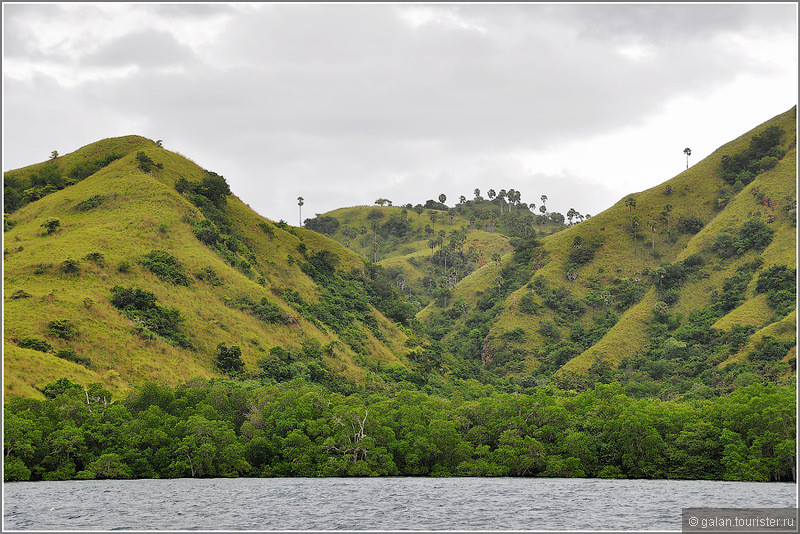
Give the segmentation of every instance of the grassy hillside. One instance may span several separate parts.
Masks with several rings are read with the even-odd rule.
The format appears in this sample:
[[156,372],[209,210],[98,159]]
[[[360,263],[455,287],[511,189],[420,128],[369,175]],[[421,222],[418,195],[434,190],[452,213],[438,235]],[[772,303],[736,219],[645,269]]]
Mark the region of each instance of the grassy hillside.
[[[147,380],[176,385],[194,377],[207,378],[223,375],[214,360],[219,343],[240,347],[244,368],[240,376],[262,376],[276,346],[292,353],[280,364],[293,365],[296,373],[322,372],[345,381],[364,383],[376,365],[406,366],[403,349],[406,338],[401,327],[368,304],[350,331],[337,330],[321,319],[325,291],[308,267],[319,252],[339,272],[364,278],[364,262],[358,255],[312,231],[275,224],[255,213],[232,194],[223,195],[220,209],[188,191],[176,191],[179,180],[197,186],[209,173],[189,160],[138,136],[100,141],[54,160],[8,173],[5,180],[30,183],[30,177],[53,165],[63,177],[73,168],[112,153],[120,156],[89,176],[24,204],[7,216],[4,240],[4,379],[6,395],[31,395],[62,375],[84,382],[98,382],[113,392]],[[151,291],[160,307],[177,309],[181,319],[177,329],[185,338],[157,334],[142,321],[111,304],[114,286]],[[177,283],[158,277],[141,262],[154,250],[176,259],[186,283]],[[148,173],[141,169],[139,154],[144,153],[153,164]],[[286,289],[292,289],[292,302],[288,300]]]
[[[776,310],[765,293],[755,291],[760,276],[774,266],[796,267],[796,109],[792,109],[725,145],[681,174],[655,187],[628,195],[604,212],[527,245],[535,251],[505,266],[492,266],[502,280],[487,272],[478,283],[477,271],[454,288],[462,309],[434,304],[419,315],[430,322],[450,325],[440,330],[441,339],[466,358],[481,359],[483,367],[498,375],[518,378],[555,376],[562,380],[596,380],[614,368],[647,354],[654,356],[667,339],[686,349],[683,359],[701,359],[706,367],[744,360],[765,328],[772,332],[775,323],[787,324],[786,310]],[[777,127],[781,133],[765,162],[751,162],[751,175],[723,177],[723,160],[733,161],[759,141],[769,142]],[[734,243],[750,230],[767,234],[767,241],[736,253]],[[717,340],[689,340],[691,331],[702,327]],[[745,344],[721,342],[732,333],[747,332]],[[794,335],[783,327],[781,339],[793,344]],[[788,369],[793,369],[792,350],[787,350]],[[496,302],[478,302],[492,292]],[[473,337],[467,348],[463,339]],[[656,306],[660,315],[654,319]]]

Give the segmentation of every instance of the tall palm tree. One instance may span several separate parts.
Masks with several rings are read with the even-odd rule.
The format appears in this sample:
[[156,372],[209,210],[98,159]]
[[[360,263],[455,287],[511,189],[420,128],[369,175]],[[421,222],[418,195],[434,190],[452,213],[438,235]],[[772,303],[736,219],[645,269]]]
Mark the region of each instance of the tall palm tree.
[[302,226],[302,207],[304,203],[304,200],[302,196],[300,196],[296,199],[298,200],[299,212],[299,226]]
[[687,148],[684,149],[684,154],[686,154],[686,164],[687,170],[689,165],[688,163],[688,159],[691,154],[691,149],[687,147]]

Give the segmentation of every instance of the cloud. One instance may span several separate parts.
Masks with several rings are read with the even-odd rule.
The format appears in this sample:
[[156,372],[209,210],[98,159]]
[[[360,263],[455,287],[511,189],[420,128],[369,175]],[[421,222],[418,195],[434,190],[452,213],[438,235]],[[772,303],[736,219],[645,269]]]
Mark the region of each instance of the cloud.
[[144,30],[116,38],[98,50],[85,56],[81,60],[82,66],[116,67],[134,65],[142,67],[157,67],[181,65],[187,67],[194,63],[196,59],[194,53],[190,47],[178,43],[174,37],[166,31]]
[[[39,160],[39,153],[67,152],[71,134],[77,147],[100,138],[135,133],[156,139],[227,178],[237,194],[265,216],[295,222],[297,195],[306,197],[304,212],[321,212],[386,196],[397,203],[422,202],[443,192],[452,200],[475,189],[515,187],[526,195],[575,198],[557,209],[599,212],[599,201],[613,203],[624,186],[643,190],[642,178],[666,180],[672,176],[667,164],[632,160],[621,167],[611,151],[594,148],[624,144],[630,155],[666,144],[658,136],[677,136],[682,144],[694,128],[688,120],[664,122],[663,116],[692,110],[698,119],[717,122],[722,103],[709,98],[735,86],[741,95],[748,80],[758,79],[760,99],[746,103],[747,117],[783,100],[779,90],[796,77],[796,9],[786,5],[584,4],[119,4],[5,6],[5,157],[21,166]],[[744,110],[729,109],[726,114],[745,115]]]

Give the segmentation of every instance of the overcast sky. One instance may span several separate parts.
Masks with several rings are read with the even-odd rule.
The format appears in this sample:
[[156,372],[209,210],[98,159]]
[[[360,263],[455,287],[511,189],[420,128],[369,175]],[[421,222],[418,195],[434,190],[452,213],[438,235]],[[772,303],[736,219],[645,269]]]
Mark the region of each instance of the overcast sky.
[[303,219],[343,206],[371,204],[383,197],[397,204],[420,203],[444,193],[451,207],[461,195],[513,188],[538,207],[540,195],[548,195],[548,210],[597,214],[627,194],[654,186],[685,170],[684,148],[691,147],[690,164],[797,103],[797,3],[735,4],[300,4],[101,4],[3,4],[3,171],[46,160],[53,149],[65,154],[100,139],[132,134],[163,140],[163,145],[226,177],[234,193],[265,217],[298,225],[297,196],[304,196]]

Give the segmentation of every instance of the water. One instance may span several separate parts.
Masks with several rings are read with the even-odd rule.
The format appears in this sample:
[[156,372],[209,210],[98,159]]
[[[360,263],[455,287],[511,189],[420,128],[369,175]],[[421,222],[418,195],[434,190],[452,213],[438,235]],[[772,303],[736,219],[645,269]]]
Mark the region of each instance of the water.
[[796,484],[701,481],[481,478],[321,478],[317,479],[289,478],[259,479],[255,478],[109,481],[26,482],[4,484],[4,530],[217,530],[228,531],[327,530],[342,531],[365,530],[472,531],[681,530],[681,508],[696,507],[796,507]]

